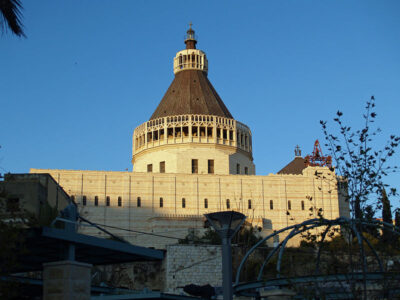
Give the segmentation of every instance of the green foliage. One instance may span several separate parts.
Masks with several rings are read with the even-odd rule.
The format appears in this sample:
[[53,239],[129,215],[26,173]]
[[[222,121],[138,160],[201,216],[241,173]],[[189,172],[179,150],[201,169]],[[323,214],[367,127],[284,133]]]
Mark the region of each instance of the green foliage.
[[[389,199],[384,188],[382,190],[381,202],[382,200],[382,220],[387,223],[392,224],[393,220],[392,219],[391,207]],[[382,238],[383,242],[388,243],[392,240],[393,236],[392,232],[391,231],[384,228],[382,234]]]
[[[261,238],[258,234],[258,229],[248,224],[242,226],[235,236],[232,239],[232,244],[240,246],[245,246],[250,247],[256,244]],[[179,244],[204,244],[221,245],[221,239],[218,234],[215,230],[209,227],[200,238],[195,232],[196,231],[191,231],[185,238],[178,241]]]

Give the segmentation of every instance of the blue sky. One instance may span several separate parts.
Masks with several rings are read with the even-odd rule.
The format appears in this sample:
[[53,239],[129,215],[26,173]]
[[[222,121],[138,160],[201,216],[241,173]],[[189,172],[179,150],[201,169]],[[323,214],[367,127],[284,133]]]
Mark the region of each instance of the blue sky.
[[[7,34],[0,36],[0,97],[2,124],[0,131],[0,172],[28,172],[30,168],[82,169],[97,170],[130,170],[132,129],[149,119],[173,79],[172,60],[176,52],[184,48],[183,37],[191,21],[198,37],[198,48],[206,51],[209,62],[209,78],[234,117],[251,127],[253,135],[254,161],[259,175],[277,172],[294,158],[294,146],[299,144],[304,154],[311,153],[315,139],[323,140],[319,120],[331,121],[337,110],[343,111],[345,119],[352,127],[360,126],[365,101],[375,94],[378,117],[377,124],[384,131],[376,143],[381,143],[392,133],[399,135],[400,55],[400,1],[126,1],[55,1],[24,1],[23,21],[27,37],[23,39]],[[400,190],[400,175],[390,175],[387,181]],[[398,154],[390,162],[399,166],[400,159]]]

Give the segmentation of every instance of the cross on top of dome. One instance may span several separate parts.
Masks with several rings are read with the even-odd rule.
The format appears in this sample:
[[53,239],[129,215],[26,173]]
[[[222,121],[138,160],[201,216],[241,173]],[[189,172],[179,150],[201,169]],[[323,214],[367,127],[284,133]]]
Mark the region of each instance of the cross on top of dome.
[[185,39],[186,49],[196,49],[197,40],[196,39],[195,32],[192,28],[192,24],[193,25],[190,21],[189,25],[189,29],[187,31],[187,35],[186,33]]

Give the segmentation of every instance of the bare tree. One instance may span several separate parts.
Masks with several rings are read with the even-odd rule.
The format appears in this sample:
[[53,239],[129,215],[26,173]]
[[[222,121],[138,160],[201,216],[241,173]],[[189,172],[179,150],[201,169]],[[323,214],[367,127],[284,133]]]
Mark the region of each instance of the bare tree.
[[[374,123],[377,116],[375,109],[375,99],[373,95],[367,102],[363,115],[364,123],[363,128],[355,130],[344,124],[342,112],[338,111],[334,120],[340,130],[337,135],[331,133],[328,129],[326,121],[320,121],[322,126],[326,141],[325,145],[331,153],[336,165],[336,173],[341,176],[345,183],[345,192],[343,196],[349,202],[352,216],[357,219],[365,217],[365,209],[374,194],[376,199],[381,198],[383,188],[388,189],[392,195],[396,194],[396,190],[384,183],[385,176],[397,170],[397,166],[392,166],[388,165],[388,159],[394,154],[396,149],[399,145],[400,137],[391,134],[386,144],[381,149],[377,149],[372,146],[374,139],[382,130],[374,127]],[[381,208],[382,202],[377,200],[373,202],[374,208]]]

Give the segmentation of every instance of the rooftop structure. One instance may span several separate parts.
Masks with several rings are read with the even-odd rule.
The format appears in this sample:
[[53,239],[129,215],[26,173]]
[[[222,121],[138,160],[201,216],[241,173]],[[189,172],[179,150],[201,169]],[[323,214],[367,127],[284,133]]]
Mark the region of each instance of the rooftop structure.
[[194,30],[190,27],[185,38],[186,49],[178,52],[174,59],[174,68],[175,78],[148,122],[144,123],[136,128],[133,135],[133,170],[137,172],[186,173],[223,174],[255,174],[255,167],[253,163],[251,130],[247,126],[235,120],[216,91],[207,77],[208,65],[206,54],[202,51],[196,49],[197,42]]

